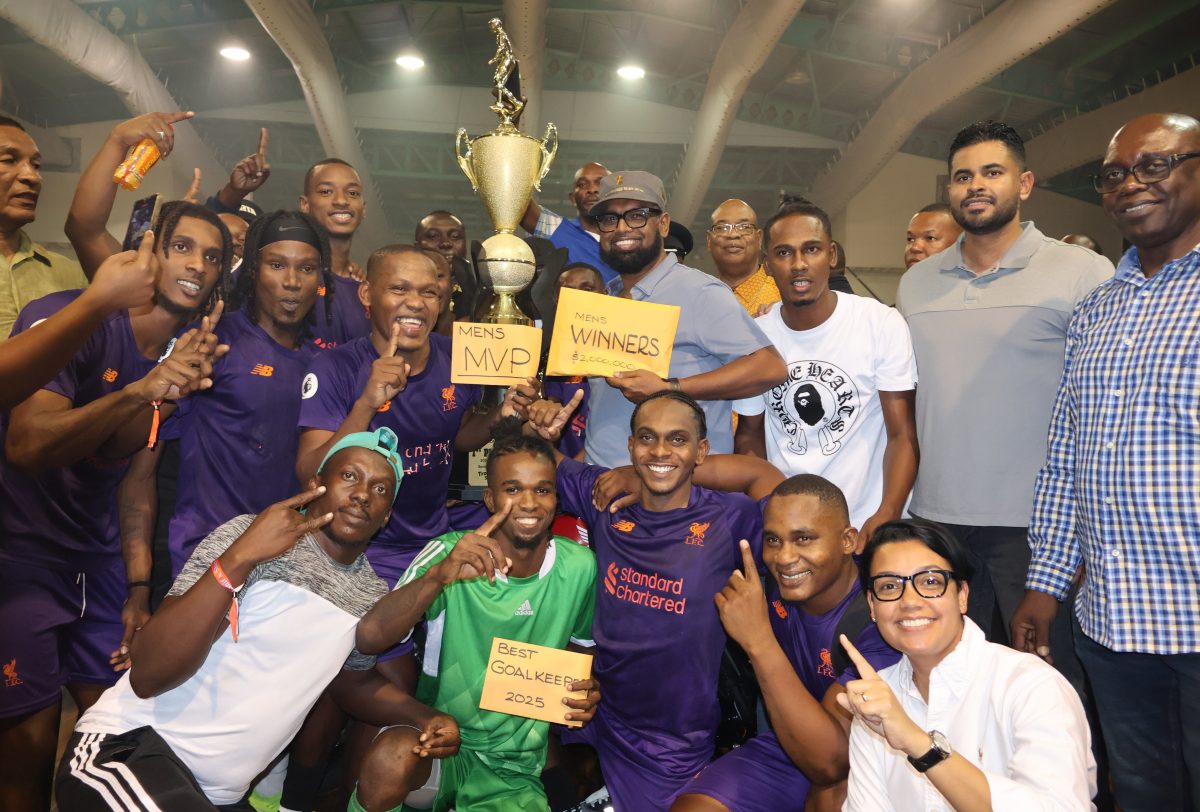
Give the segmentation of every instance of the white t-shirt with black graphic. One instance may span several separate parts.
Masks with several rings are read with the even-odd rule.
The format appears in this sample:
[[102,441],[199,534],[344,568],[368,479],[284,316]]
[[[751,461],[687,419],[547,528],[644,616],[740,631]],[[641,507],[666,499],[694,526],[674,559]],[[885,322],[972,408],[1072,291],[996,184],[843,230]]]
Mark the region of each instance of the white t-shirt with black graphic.
[[[234,804],[243,797],[254,777],[287,746],[323,690],[342,669],[365,670],[373,667],[375,659],[354,649],[357,622],[388,590],[363,555],[347,566],[332,560],[309,533],[284,554],[254,567],[239,595],[239,637],[236,643],[227,627],[216,640],[200,668],[181,685],[145,700],[136,696],[130,685],[128,672],[79,719],[76,732],[120,734],[149,724],[188,766],[209,799],[216,805]],[[213,561],[247,530],[255,516],[243,514],[219,526],[195,548],[168,595],[181,596],[206,574]]]
[[764,415],[767,459],[788,476],[805,473],[821,475],[843,489],[849,505],[852,524],[859,528],[879,507],[882,496],[886,431],[878,393],[915,390],[917,374],[910,335],[905,321],[897,311],[872,298],[835,293],[838,302],[829,320],[810,330],[794,331],[783,322],[780,303],[755,321],[786,360],[788,380],[761,395],[736,401],[733,409],[741,415]]

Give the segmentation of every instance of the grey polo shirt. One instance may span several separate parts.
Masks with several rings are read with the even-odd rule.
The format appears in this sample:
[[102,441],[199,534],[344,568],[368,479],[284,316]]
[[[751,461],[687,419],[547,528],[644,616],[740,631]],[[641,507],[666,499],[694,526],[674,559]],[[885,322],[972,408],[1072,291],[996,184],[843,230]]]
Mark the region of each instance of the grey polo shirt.
[[1098,284],[1114,274],[1112,263],[1091,251],[1046,237],[1030,222],[1022,224],[1023,232],[992,271],[977,275],[967,268],[962,256],[962,236],[952,247],[913,266],[901,279],[896,305],[909,324],[920,380],[915,398],[920,460],[909,511],[924,518],[962,525],[1026,527],[1031,516],[1034,481],[1045,459],[1047,432],[1064,360],[1067,327],[1075,305]]
[[[669,369],[670,377],[682,378],[711,371],[772,344],[737,301],[729,287],[716,278],[682,264],[669,252],[662,261],[632,288],[631,299],[680,306],[680,316]],[[629,464],[628,438],[634,405],[602,378],[589,378],[589,409],[585,448],[586,462],[612,468]],[[731,401],[727,400],[700,400],[706,417],[711,453],[733,453]]]

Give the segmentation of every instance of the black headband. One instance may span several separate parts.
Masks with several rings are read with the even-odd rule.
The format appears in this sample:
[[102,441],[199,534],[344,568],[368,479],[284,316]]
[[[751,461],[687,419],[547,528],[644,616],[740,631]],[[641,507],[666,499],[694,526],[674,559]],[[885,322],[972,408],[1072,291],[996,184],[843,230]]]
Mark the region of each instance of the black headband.
[[269,244],[282,241],[299,241],[310,245],[321,252],[321,242],[318,234],[306,219],[292,212],[286,212],[266,225],[262,233],[259,243],[260,250]]

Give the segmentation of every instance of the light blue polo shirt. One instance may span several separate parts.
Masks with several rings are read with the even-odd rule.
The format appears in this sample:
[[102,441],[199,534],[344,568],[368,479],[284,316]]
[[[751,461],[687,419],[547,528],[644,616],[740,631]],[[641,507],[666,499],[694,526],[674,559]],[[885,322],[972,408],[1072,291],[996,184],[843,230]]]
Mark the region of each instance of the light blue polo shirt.
[[[737,301],[729,287],[716,278],[681,264],[673,254],[667,253],[663,260],[632,288],[631,299],[680,306],[680,316],[669,369],[669,377],[683,378],[711,371],[772,344]],[[603,378],[590,378],[589,415],[585,450],[586,462],[611,467],[626,465],[630,460],[628,448],[629,428],[634,406],[620,391],[609,386]],[[704,400],[699,402],[706,416],[711,453],[733,453],[731,400]]]

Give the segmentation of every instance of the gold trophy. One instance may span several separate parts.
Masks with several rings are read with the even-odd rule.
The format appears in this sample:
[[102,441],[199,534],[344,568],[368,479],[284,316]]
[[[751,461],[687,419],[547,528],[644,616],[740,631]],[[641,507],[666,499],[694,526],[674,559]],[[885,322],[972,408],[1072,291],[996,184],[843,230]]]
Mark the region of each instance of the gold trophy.
[[488,323],[529,325],[533,322],[516,305],[515,296],[533,281],[536,270],[534,254],[527,244],[514,234],[535,188],[540,191],[540,183],[550,169],[558,144],[556,127],[549,123],[541,141],[522,132],[516,125],[526,103],[520,93],[519,69],[509,40],[499,19],[491,19],[489,26],[496,36],[498,50],[488,64],[495,66],[493,93],[497,102],[489,108],[500,117],[500,124],[494,130],[472,139],[462,127],[456,132],[455,151],[458,163],[480,197],[497,233],[483,241],[477,266],[480,274],[495,294],[482,320]]

